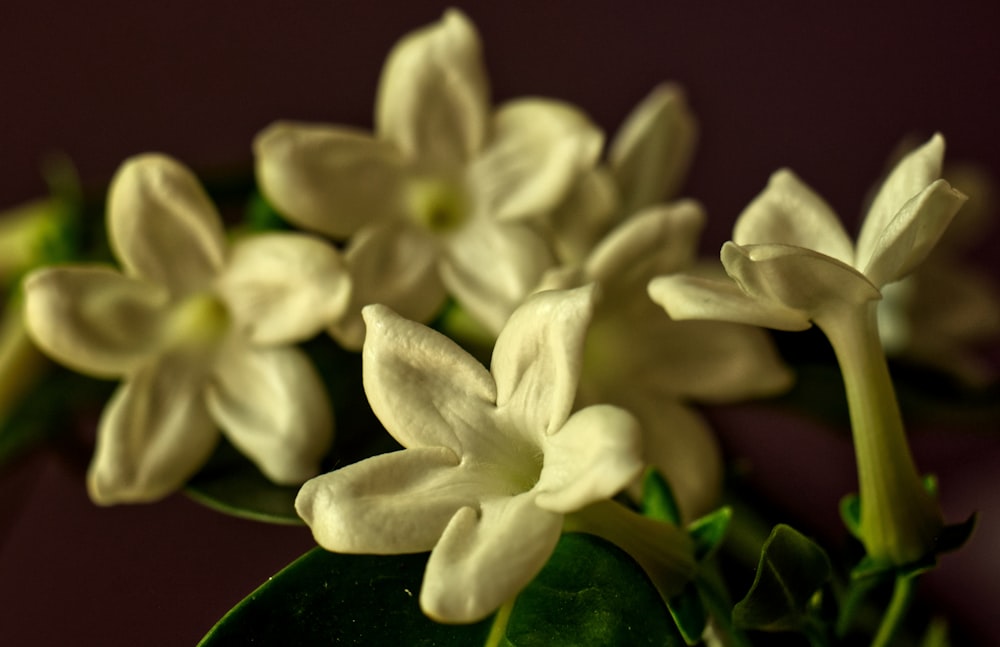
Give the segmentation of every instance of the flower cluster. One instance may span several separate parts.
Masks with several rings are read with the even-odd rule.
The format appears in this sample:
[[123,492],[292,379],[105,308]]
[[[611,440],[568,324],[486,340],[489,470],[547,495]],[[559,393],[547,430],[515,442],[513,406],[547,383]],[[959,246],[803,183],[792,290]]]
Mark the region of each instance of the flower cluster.
[[[603,155],[604,135],[579,108],[551,98],[521,98],[493,107],[478,34],[464,14],[450,9],[440,21],[405,36],[390,53],[381,74],[372,133],[347,127],[282,121],[265,128],[254,141],[256,183],[271,208],[301,231],[228,234],[218,212],[193,174],[169,156],[150,154],[127,160],[110,184],[106,226],[117,266],[77,263],[36,269],[24,281],[26,329],[47,355],[83,373],[123,381],[104,411],[87,482],[97,504],[154,501],[184,486],[210,458],[222,434],[273,483],[300,486],[294,507],[324,549],[344,553],[399,554],[430,551],[419,601],[426,615],[446,623],[480,621],[513,599],[543,569],[564,531],[582,530],[617,541],[645,570],[670,605],[696,580],[704,553],[683,528],[636,514],[644,495],[640,476],[651,466],[668,481],[685,524],[720,506],[725,464],[717,440],[696,406],[778,395],[794,381],[763,327],[794,331],[817,325],[832,341],[847,387],[860,478],[859,536],[870,558],[895,569],[932,559],[945,522],[911,459],[880,343],[877,303],[925,259],[966,198],[940,177],[945,142],[938,134],[898,162],[875,196],[855,244],[828,205],[789,170],[779,171],[739,218],[720,256],[728,279],[697,267],[698,238],[707,216],[698,202],[678,197],[696,140],[696,125],[681,89],[669,83],[655,88],[626,119]],[[333,443],[333,413],[324,382],[299,344],[325,332],[347,351],[362,351],[362,381],[371,409],[402,450],[375,455],[320,475]],[[488,369],[451,338],[441,315],[450,308],[469,318],[493,347]]]

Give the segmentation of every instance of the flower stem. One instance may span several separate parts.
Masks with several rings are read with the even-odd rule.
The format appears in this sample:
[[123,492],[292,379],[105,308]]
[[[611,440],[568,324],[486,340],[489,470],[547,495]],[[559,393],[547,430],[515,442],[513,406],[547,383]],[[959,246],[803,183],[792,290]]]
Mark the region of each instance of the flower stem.
[[895,580],[892,598],[880,625],[877,633],[872,643],[872,647],[886,647],[893,644],[912,600],[915,589],[916,576],[908,575],[898,575]]
[[696,576],[698,567],[694,557],[694,543],[684,530],[668,523],[657,521],[637,513],[613,501],[602,501],[566,516],[563,532],[583,532],[595,535],[612,542],[630,555],[644,570],[665,601],[680,593],[684,586]]
[[516,597],[503,604],[497,611],[491,626],[490,632],[484,644],[484,647],[497,647],[501,645],[506,634],[506,630],[514,604]]
[[937,505],[921,482],[908,445],[886,360],[878,335],[875,302],[868,302],[857,308],[841,308],[814,319],[826,334],[836,354],[846,387],[858,473],[861,510],[861,538],[870,557],[897,565],[912,563],[928,555],[944,523]]

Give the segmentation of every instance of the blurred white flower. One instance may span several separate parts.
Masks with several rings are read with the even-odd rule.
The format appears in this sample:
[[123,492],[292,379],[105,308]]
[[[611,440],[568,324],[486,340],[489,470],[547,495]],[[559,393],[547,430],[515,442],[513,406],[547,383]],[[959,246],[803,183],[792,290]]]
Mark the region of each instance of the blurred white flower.
[[108,206],[108,228],[111,246],[125,272],[99,265],[56,266],[35,271],[25,280],[26,322],[33,339],[51,357],[83,373],[124,380],[101,417],[96,452],[87,477],[91,499],[100,504],[157,500],[180,487],[206,462],[219,438],[219,429],[273,481],[284,484],[300,483],[315,474],[332,437],[332,419],[324,388],[304,353],[288,345],[318,333],[343,311],[349,299],[349,284],[338,252],[323,242],[302,234],[272,234],[244,239],[227,250],[221,219],[195,177],[179,163],[161,155],[145,155],[126,161],[111,183]]
[[255,141],[257,177],[266,196],[279,212],[299,226],[347,241],[346,260],[354,281],[352,315],[332,327],[330,333],[345,347],[359,349],[365,336],[360,309],[370,303],[384,303],[411,320],[427,322],[440,310],[448,293],[494,335],[554,260],[549,245],[531,223],[560,204],[579,174],[596,163],[603,137],[581,112],[563,103],[540,99],[514,100],[492,111],[477,31],[461,11],[448,10],[440,21],[403,37],[387,57],[378,92],[374,136],[344,127],[278,122],[261,133]]
[[734,228],[733,241],[723,245],[722,260],[731,282],[679,275],[658,277],[649,284],[650,295],[674,318],[734,321],[787,330],[804,330],[814,323],[826,334],[837,356],[847,391],[858,470],[861,506],[860,533],[869,555],[875,560],[907,565],[931,554],[943,523],[937,504],[921,483],[908,446],[878,333],[877,306],[882,296],[880,289],[907,276],[924,260],[966,198],[939,177],[944,150],[943,137],[937,135],[901,160],[880,187],[863,222],[856,246],[847,235],[833,211],[822,199],[786,169],[775,174],[765,190],[743,211]]
[[685,519],[694,519],[717,507],[723,481],[723,462],[717,440],[701,414],[687,402],[727,402],[779,393],[791,384],[792,375],[777,356],[767,335],[758,328],[733,323],[673,321],[648,296],[646,286],[654,276],[691,269],[697,252],[697,241],[705,219],[701,206],[691,201],[681,201],[668,205],[647,206],[620,225],[602,240],[582,263],[549,272],[541,284],[541,289],[568,288],[595,282],[601,289],[585,345],[586,349],[576,406],[607,402],[630,410],[642,423],[646,458],[668,478]]
[[301,489],[295,506],[321,546],[336,552],[390,554],[431,551],[420,596],[421,607],[428,616],[443,622],[473,622],[483,618],[514,597],[539,572],[556,546],[566,515],[613,496],[635,478],[642,468],[638,422],[627,412],[611,405],[596,405],[571,414],[581,364],[585,332],[592,313],[593,287],[566,291],[551,291],[532,296],[513,314],[497,340],[490,372],[448,338],[378,305],[364,309],[367,333],[363,353],[364,384],[372,407],[387,429],[406,449],[368,459],[311,480]]

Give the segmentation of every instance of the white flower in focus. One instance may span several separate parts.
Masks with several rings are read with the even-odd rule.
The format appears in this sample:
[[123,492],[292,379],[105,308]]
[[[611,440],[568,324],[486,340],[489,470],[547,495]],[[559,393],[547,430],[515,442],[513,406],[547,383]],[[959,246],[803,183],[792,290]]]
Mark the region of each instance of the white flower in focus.
[[100,504],[148,501],[163,497],[183,485],[207,461],[219,437],[219,429],[273,481],[283,484],[298,484],[315,474],[332,437],[332,416],[321,381],[303,352],[288,346],[319,332],[346,307],[350,288],[337,251],[319,240],[300,234],[270,234],[244,239],[227,250],[221,219],[193,175],[175,160],[150,154],[126,161],[111,183],[108,206],[108,228],[111,246],[125,272],[98,265],[43,268],[25,279],[26,321],[33,339],[49,355],[72,368],[99,377],[120,378],[124,381],[101,416],[96,452],[87,477],[91,499]]
[[881,298],[880,288],[906,276],[926,257],[966,197],[939,177],[944,148],[944,140],[939,134],[905,158],[895,168],[879,190],[864,221],[855,246],[826,202],[786,169],[774,173],[766,189],[743,211],[734,228],[733,240],[722,247],[721,259],[733,283],[680,275],[656,278],[649,286],[650,295],[675,318],[728,320],[785,330],[804,330],[814,322],[822,327],[827,319]]
[[698,238],[705,219],[701,206],[691,201],[681,201],[668,205],[655,205],[641,210],[610,233],[581,264],[550,271],[542,282],[542,289],[567,288],[595,282],[601,289],[585,344],[585,354],[576,406],[604,402],[620,406],[636,415],[643,429],[646,460],[666,475],[685,518],[694,519],[712,510],[718,503],[723,481],[723,462],[717,440],[703,417],[688,402],[727,402],[779,393],[790,385],[791,374],[778,357],[766,334],[754,327],[722,322],[681,322],[670,319],[647,295],[646,285],[653,276],[687,270],[695,260]]
[[528,221],[541,217],[560,203],[580,172],[596,163],[603,136],[579,111],[559,102],[537,99],[515,100],[492,111],[477,32],[467,18],[457,10],[448,10],[439,22],[405,36],[388,56],[380,82],[373,135],[342,127],[279,122],[262,132],[255,141],[257,177],[266,196],[279,212],[297,225],[337,239],[347,239],[346,260],[354,281],[352,315],[334,325],[329,332],[346,348],[360,348],[365,336],[360,309],[370,303],[386,304],[407,318],[426,323],[440,310],[448,293],[494,334],[536,284],[542,272],[554,262],[547,243]]
[[581,365],[582,348],[593,302],[593,287],[567,291],[550,291],[530,297],[512,316],[498,338],[490,372],[445,336],[376,304],[364,310],[367,332],[363,353],[364,383],[372,408],[390,433],[407,449],[371,458],[308,481],[301,489],[295,506],[321,546],[342,553],[398,554],[431,551],[420,596],[423,612],[438,621],[464,623],[480,620],[514,597],[541,569],[557,544],[565,515],[613,496],[641,472],[640,433],[636,420],[627,411],[608,405],[592,406],[570,415]]

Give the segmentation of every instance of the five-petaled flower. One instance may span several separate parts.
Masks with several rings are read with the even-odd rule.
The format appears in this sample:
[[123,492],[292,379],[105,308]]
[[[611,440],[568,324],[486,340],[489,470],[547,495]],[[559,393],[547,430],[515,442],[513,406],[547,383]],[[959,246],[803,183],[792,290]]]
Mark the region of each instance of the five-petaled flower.
[[555,208],[570,189],[577,175],[597,162],[603,136],[580,111],[564,103],[534,98],[513,101],[492,110],[478,35],[469,20],[458,10],[448,10],[441,21],[404,37],[389,54],[382,74],[376,106],[374,136],[344,127],[278,122],[260,134],[254,142],[257,176],[265,195],[278,211],[297,225],[339,239],[347,239],[345,257],[354,281],[352,316],[337,321],[329,331],[346,348],[360,348],[365,337],[360,308],[370,303],[386,304],[407,318],[426,323],[440,310],[449,294],[481,324],[495,334],[554,260],[547,243],[531,222]]
[[920,561],[932,553],[943,523],[939,508],[921,482],[909,450],[878,332],[877,307],[883,287],[905,277],[926,257],[966,198],[939,177],[944,149],[943,137],[937,135],[901,160],[878,189],[854,245],[830,207],[787,169],[776,173],[765,190],[743,211],[734,228],[733,239],[722,248],[722,260],[732,283],[678,275],[655,278],[649,285],[650,294],[672,317],[737,321],[787,330],[802,330],[814,323],[828,336],[840,364],[848,396],[858,469],[861,505],[860,535],[871,558],[899,565]]
[[376,304],[363,310],[368,330],[363,352],[363,377],[370,404],[387,429],[406,449],[371,458],[310,480],[301,489],[295,506],[321,546],[337,552],[387,554],[431,551],[420,596],[421,607],[431,617],[444,622],[472,622],[483,618],[516,595],[538,573],[554,549],[567,515],[613,496],[635,478],[643,466],[639,425],[630,413],[610,405],[595,405],[571,414],[581,364],[584,336],[593,305],[593,286],[567,291],[549,291],[532,296],[514,313],[498,337],[490,371],[446,337]]
[[111,184],[108,207],[108,228],[111,246],[125,272],[99,265],[54,266],[36,271],[25,280],[26,322],[35,342],[53,358],[84,373],[124,380],[101,417],[95,454],[87,478],[92,500],[102,504],[156,500],[182,486],[208,459],[219,438],[219,429],[273,481],[284,484],[299,484],[315,474],[332,438],[332,416],[322,383],[304,353],[288,345],[318,333],[343,311],[349,298],[349,283],[338,252],[324,242],[303,234],[277,233],[245,238],[227,249],[221,219],[194,176],[176,161],[161,155],[144,155],[125,162]]

